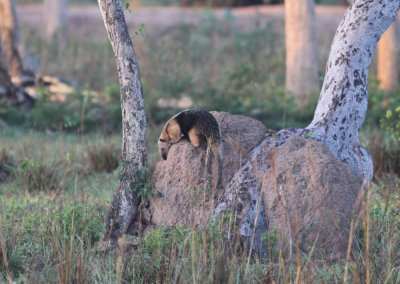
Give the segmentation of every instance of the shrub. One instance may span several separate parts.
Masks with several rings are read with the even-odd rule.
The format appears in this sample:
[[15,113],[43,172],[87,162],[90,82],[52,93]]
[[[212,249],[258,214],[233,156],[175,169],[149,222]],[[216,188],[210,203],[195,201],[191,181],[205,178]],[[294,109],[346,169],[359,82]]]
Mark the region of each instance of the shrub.
[[0,183],[7,181],[10,177],[11,176],[14,163],[13,159],[12,158],[6,150],[4,147],[0,152]]
[[89,170],[96,172],[112,172],[118,167],[121,156],[120,150],[112,144],[105,143],[100,145],[91,145],[86,147],[86,154],[87,152]]
[[373,161],[374,171],[374,176],[380,178],[381,178],[387,174],[395,174],[400,175],[400,144],[397,140],[381,131],[373,131],[375,132],[367,133],[363,139],[364,141],[364,145],[371,156]]
[[[365,121],[363,125],[363,130],[371,131],[376,128],[380,128],[383,118],[387,122],[392,121],[393,123],[396,116],[395,109],[400,106],[400,96],[397,95],[400,93],[400,88],[390,91],[386,91],[379,88],[379,82],[375,77],[371,76],[368,87],[369,94],[368,109]],[[394,115],[389,121],[385,116],[389,109]],[[383,125],[384,127],[387,125]]]
[[283,88],[278,85],[273,78],[266,80],[259,75],[259,71],[256,66],[249,62],[243,62],[216,80],[203,90],[196,94],[195,101],[200,105],[213,105],[215,110],[226,111],[236,114],[249,115],[262,121],[268,128],[279,129],[289,126],[294,127],[304,127],[312,118],[315,101],[312,101],[307,108],[299,111],[293,97],[290,97]]
[[385,117],[381,119],[381,123],[382,127],[386,129],[386,131],[390,134],[392,138],[397,139],[395,140],[400,141],[400,105],[393,110],[389,109],[386,113]]
[[75,205],[67,202],[62,207],[54,211],[52,217],[55,222],[55,231],[67,241],[72,236],[77,236],[83,240],[89,240],[92,244],[100,240],[103,227],[105,207],[100,206],[96,206],[77,204]]
[[24,158],[18,163],[16,170],[15,175],[17,179],[17,183],[21,186],[25,188],[29,191],[42,191],[53,190],[57,187],[58,183],[58,174],[55,167],[48,166],[32,159]]
[[35,107],[29,111],[22,111],[16,108],[0,109],[0,113],[5,121],[12,125],[21,125],[27,128],[33,128],[37,130],[48,130],[53,131],[57,130],[76,131],[79,133],[88,132],[101,129],[107,132],[112,132],[121,129],[121,110],[119,96],[119,89],[118,85],[111,85],[105,89],[104,93],[94,96],[83,90],[68,94],[65,101],[56,101],[52,100],[50,94],[43,88],[42,94],[36,101]]

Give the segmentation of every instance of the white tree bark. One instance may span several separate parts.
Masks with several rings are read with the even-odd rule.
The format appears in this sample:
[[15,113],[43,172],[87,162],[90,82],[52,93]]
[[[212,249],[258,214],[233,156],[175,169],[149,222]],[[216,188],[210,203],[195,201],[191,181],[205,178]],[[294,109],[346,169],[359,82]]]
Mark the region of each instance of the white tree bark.
[[98,2],[105,26],[116,58],[118,70],[121,95],[122,121],[123,125],[122,154],[125,164],[122,170],[121,178],[116,189],[107,214],[103,241],[108,244],[114,242],[123,234],[127,233],[129,227],[136,217],[138,208],[137,207],[140,200],[133,192],[131,185],[133,183],[140,183],[141,181],[136,174],[136,171],[145,165],[147,156],[146,133],[146,121],[142,89],[137,61],[124,16],[123,8],[120,0],[98,0]]
[[[314,115],[314,119],[306,129],[284,129],[278,132],[276,136],[269,136],[257,147],[250,153],[254,164],[257,165],[257,178],[254,173],[251,165],[247,162],[236,174],[229,184],[223,197],[217,204],[216,213],[220,214],[233,205],[234,197],[246,190],[253,200],[250,204],[243,204],[242,208],[248,205],[248,210],[240,222],[240,235],[247,237],[252,235],[254,226],[256,226],[255,234],[261,236],[267,229],[260,191],[261,178],[270,166],[268,158],[273,148],[283,144],[292,136],[302,136],[319,141],[328,147],[335,156],[345,163],[349,164],[354,173],[362,180],[371,180],[373,173],[372,161],[366,150],[359,145],[359,132],[366,114],[368,99],[367,86],[368,72],[374,50],[380,38],[384,32],[395,19],[400,6],[400,0],[355,0],[347,10],[336,32],[327,64],[326,73],[318,104]],[[260,245],[261,239],[255,239],[253,249]]]
[[56,33],[60,33],[62,37],[63,35],[67,20],[67,0],[45,0],[43,6],[44,10],[44,14],[46,18],[46,35],[48,39],[51,39]]
[[399,58],[399,47],[398,36],[399,30],[398,23],[396,20],[383,35],[378,43],[377,52],[378,59],[377,70],[377,76],[379,81],[379,85],[382,89],[387,90],[392,90],[398,85],[397,81],[399,78]]
[[368,94],[367,85],[369,68],[376,45],[383,33],[395,19],[400,5],[400,0],[373,0],[366,1],[356,0],[349,7],[337,30],[332,46],[326,69],[326,74],[313,120],[307,129],[314,132],[314,139],[321,141],[341,160],[349,164],[357,175],[372,178],[372,161],[367,152],[359,145],[359,133],[366,114],[368,102]]
[[297,102],[300,107],[304,107],[309,100],[309,94],[319,91],[318,68],[318,58],[316,34],[316,29],[315,25],[316,19],[315,13],[314,0],[285,0],[285,27],[286,49],[286,89],[296,96]]

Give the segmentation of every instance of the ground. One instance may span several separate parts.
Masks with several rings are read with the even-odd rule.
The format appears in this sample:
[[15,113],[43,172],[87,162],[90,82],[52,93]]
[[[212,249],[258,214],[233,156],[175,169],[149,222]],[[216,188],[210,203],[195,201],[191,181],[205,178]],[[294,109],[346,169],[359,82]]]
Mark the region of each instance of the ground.
[[[120,240],[120,247],[115,250],[100,251],[97,246],[102,233],[106,211],[119,177],[117,166],[120,155],[121,133],[119,99],[115,62],[97,6],[70,6],[66,41],[47,41],[42,38],[44,17],[40,6],[24,6],[18,8],[22,36],[28,50],[40,54],[41,73],[75,81],[82,89],[89,88],[99,91],[101,98],[89,99],[79,90],[67,98],[67,104],[39,99],[32,112],[22,113],[14,111],[0,113],[1,118],[10,124],[11,130],[0,129],[0,170],[7,175],[7,181],[0,184],[0,282],[33,283],[253,283],[336,283],[340,282],[365,283],[368,274],[372,283],[400,283],[400,255],[399,206],[400,202],[399,169],[400,146],[394,135],[379,123],[388,108],[393,110],[400,105],[398,90],[386,94],[378,88],[375,79],[370,81],[369,91],[370,95],[369,112],[361,134],[363,143],[374,158],[376,176],[368,194],[364,196],[364,213],[359,220],[360,234],[354,237],[354,254],[347,260],[332,262],[296,251],[297,259],[285,259],[279,250],[272,249],[265,258],[249,254],[235,237],[235,226],[229,214],[215,219],[205,228],[179,226],[175,227],[162,226],[144,238]],[[126,15],[132,36],[142,23],[146,24],[144,39],[134,35],[133,40],[141,70],[148,121],[149,170],[160,158],[156,150],[157,140],[163,123],[179,110],[160,108],[157,103],[160,98],[169,99],[190,95],[197,106],[250,116],[261,120],[268,128],[303,127],[311,120],[315,105],[299,111],[284,90],[283,6],[263,7],[215,10],[148,7],[133,8]],[[318,35],[321,79],[336,26],[344,12],[344,7],[317,7]],[[280,238],[272,232],[263,236],[262,241],[275,246]],[[148,180],[143,191],[149,198],[152,194],[152,181]],[[84,123],[85,135],[80,135],[80,128]],[[315,102],[319,94],[311,94]],[[223,242],[227,235],[233,239]],[[388,103],[382,106],[384,98]]]

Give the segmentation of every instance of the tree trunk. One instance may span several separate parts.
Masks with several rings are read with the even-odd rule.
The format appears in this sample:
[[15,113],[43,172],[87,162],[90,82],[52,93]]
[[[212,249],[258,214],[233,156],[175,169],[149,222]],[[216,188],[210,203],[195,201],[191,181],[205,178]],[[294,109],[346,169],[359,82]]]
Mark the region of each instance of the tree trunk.
[[135,218],[137,214],[140,199],[133,191],[131,187],[132,184],[140,185],[143,181],[136,173],[145,165],[147,156],[146,139],[146,120],[144,106],[144,102],[138,66],[134,50],[125,20],[122,5],[120,0],[98,0],[104,23],[116,58],[118,70],[121,95],[122,121],[123,125],[122,156],[125,161],[122,171],[119,183],[115,191],[107,214],[103,242],[105,244],[113,243],[123,234],[127,233],[128,227]]
[[396,20],[383,35],[378,44],[377,50],[378,54],[378,58],[377,75],[379,82],[380,87],[385,90],[393,90],[397,85],[397,81],[399,78],[399,70],[398,63],[399,65],[398,55],[399,51],[398,38],[398,24]]
[[8,72],[6,56],[4,48],[2,41],[0,36],[0,107],[18,107],[22,109],[30,109],[33,105],[34,101],[30,96],[26,94],[22,88],[15,86],[12,82]]
[[8,71],[11,77],[20,77],[23,75],[33,77],[34,75],[32,71],[28,70],[24,64],[25,51],[21,40],[18,23],[16,15],[16,11],[15,0],[0,0],[0,31],[2,35],[2,39],[5,49],[6,56],[7,60]]
[[43,6],[44,4],[44,14],[46,18],[46,35],[49,40],[57,33],[63,37],[65,32],[65,28],[67,19],[67,0],[45,0]]
[[[374,50],[380,38],[384,32],[395,19],[400,6],[400,1],[386,0],[355,0],[348,8],[338,28],[333,41],[326,69],[326,74],[313,121],[304,129],[283,129],[274,136],[269,136],[257,147],[251,152],[252,163],[258,165],[256,174],[248,161],[235,175],[225,190],[224,199],[217,203],[216,213],[222,213],[234,204],[234,197],[242,193],[244,187],[252,200],[246,213],[240,222],[240,234],[248,238],[256,225],[256,235],[261,236],[266,230],[265,213],[262,203],[260,189],[261,179],[266,171],[271,168],[270,160],[272,149],[285,143],[291,136],[300,136],[319,141],[328,147],[335,156],[349,165],[354,173],[362,180],[369,181],[373,174],[372,160],[366,150],[359,145],[359,132],[366,114],[368,99],[367,86],[368,72]],[[255,244],[261,242],[261,240],[255,240]]]
[[318,69],[318,60],[315,21],[316,17],[315,15],[314,0],[285,0],[285,15],[286,49],[286,89],[296,96],[297,102],[300,107],[304,107],[308,103],[310,94],[319,90]]

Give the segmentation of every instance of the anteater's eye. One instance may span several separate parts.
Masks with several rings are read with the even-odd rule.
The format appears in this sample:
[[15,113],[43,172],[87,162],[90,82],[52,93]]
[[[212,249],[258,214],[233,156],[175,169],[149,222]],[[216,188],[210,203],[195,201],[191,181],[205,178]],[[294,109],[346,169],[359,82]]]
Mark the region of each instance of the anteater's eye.
[[159,139],[160,142],[165,142],[167,141],[163,139]]

